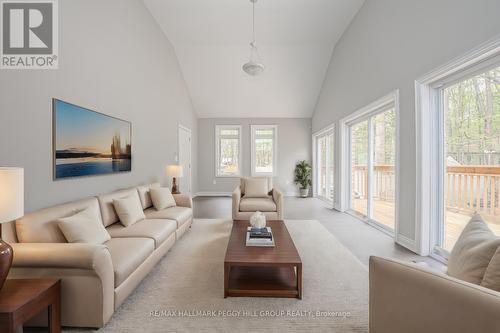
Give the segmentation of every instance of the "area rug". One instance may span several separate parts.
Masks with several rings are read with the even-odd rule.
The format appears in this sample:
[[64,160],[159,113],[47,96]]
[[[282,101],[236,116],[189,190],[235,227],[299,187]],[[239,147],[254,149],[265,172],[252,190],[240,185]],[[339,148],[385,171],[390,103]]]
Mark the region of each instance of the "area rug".
[[[303,300],[293,299],[237,297],[223,298],[223,261],[233,221],[225,219],[197,219],[189,232],[185,234],[114,314],[110,322],[97,332],[251,332],[368,332],[368,272],[366,267],[353,255],[326,229],[316,220],[287,220],[286,224],[303,262]],[[66,329],[67,332],[92,332],[92,330]]]

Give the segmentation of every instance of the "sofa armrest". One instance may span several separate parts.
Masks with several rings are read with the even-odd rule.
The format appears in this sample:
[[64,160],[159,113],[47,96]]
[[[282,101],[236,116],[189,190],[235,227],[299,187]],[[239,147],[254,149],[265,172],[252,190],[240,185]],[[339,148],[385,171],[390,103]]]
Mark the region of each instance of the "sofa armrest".
[[496,332],[500,326],[500,293],[486,288],[453,278],[444,274],[423,269],[417,265],[371,256],[369,266],[369,305],[370,333],[415,332],[437,332],[441,333],[456,332]]
[[277,208],[278,219],[281,220],[284,218],[284,214],[283,212],[284,208],[283,197],[283,193],[279,190],[275,188],[272,191],[272,196]]
[[239,212],[239,208],[241,199],[241,190],[240,186],[237,186],[233,192],[232,195],[232,216],[233,220],[236,220]]
[[104,245],[77,243],[11,243],[14,252],[13,261],[13,267],[59,267],[63,268],[98,269],[99,265],[111,263],[111,257],[108,248]]
[[[114,311],[114,276],[113,265],[108,248],[104,245],[73,243],[12,243],[13,253],[13,266],[9,274],[9,278],[27,278],[56,277],[61,279],[61,320],[63,325],[68,326],[95,327],[102,327],[108,322]],[[32,323],[37,325],[45,323],[38,318]]]
[[181,207],[192,208],[193,206],[192,200],[191,196],[183,194],[173,194],[176,204],[176,205]]

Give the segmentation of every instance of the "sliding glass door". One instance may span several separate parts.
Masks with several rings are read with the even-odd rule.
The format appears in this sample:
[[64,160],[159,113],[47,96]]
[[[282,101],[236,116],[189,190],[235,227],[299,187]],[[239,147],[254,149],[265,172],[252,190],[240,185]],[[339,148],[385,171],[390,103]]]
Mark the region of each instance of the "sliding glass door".
[[395,190],[396,186],[395,179],[396,135],[396,118],[394,106],[390,105],[362,119],[350,124],[350,144],[351,168],[350,209],[357,214],[374,222],[389,230],[395,230]]
[[316,158],[315,169],[315,178],[316,196],[333,204],[334,182],[334,167],[333,163],[334,147],[334,135],[333,128],[315,136],[315,154]]

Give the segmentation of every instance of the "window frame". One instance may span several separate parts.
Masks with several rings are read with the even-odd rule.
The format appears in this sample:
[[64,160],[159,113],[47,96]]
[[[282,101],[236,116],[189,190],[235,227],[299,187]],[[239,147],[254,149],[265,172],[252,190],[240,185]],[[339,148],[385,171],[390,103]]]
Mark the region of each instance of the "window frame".
[[416,148],[416,191],[415,238],[412,250],[423,256],[429,255],[438,260],[446,263],[450,253],[437,245],[439,240],[443,238],[444,224],[444,179],[445,175],[444,164],[444,113],[442,100],[444,89],[457,82],[464,80],[500,64],[500,37],[497,37],[475,48],[463,55],[426,74],[415,81],[415,98]]
[[[278,134],[278,125],[251,125],[251,175],[254,177],[259,176],[272,177],[276,176],[277,172],[277,158],[278,152],[277,148]],[[255,172],[255,164],[256,160],[255,155],[255,141],[256,137],[255,132],[260,129],[274,129],[273,142],[273,172]]]
[[[400,118],[399,95],[399,90],[397,89],[366,106],[356,111],[347,117],[340,120],[340,144],[341,150],[339,154],[340,163],[340,177],[338,186],[340,190],[339,201],[339,210],[347,213],[371,225],[394,238],[399,243],[405,243],[404,236],[399,234],[399,208],[400,200],[399,196],[400,174]],[[363,218],[358,214],[351,210],[351,186],[352,176],[351,133],[351,126],[366,120],[368,121],[369,131],[368,135],[371,136],[371,117],[394,108],[396,118],[395,160],[395,212],[394,229],[389,228],[374,220],[367,217]],[[369,137],[369,146],[367,158],[372,160],[373,144],[373,139]],[[371,192],[371,181],[368,184],[368,191]],[[367,207],[369,216],[371,207]],[[366,205],[371,206],[369,199]],[[370,174],[372,172],[371,168],[368,168]],[[368,163],[372,162],[369,159]]]
[[[215,177],[220,178],[236,178],[241,177],[242,173],[242,125],[226,125],[216,124],[215,127]],[[224,129],[237,129],[239,134],[238,135],[238,172],[233,174],[220,174],[220,160],[221,156],[220,145],[221,134],[219,133]]]
[[[312,138],[312,148],[313,162],[312,173],[313,183],[312,188],[313,192],[313,196],[327,203],[333,207],[335,202],[336,173],[335,171],[337,167],[336,162],[336,143],[337,139],[336,134],[336,128],[335,123],[321,130],[313,133]],[[329,148],[333,150],[333,157],[330,162],[333,167],[334,171],[332,177],[333,177],[332,181],[334,185],[334,192],[332,196],[332,200],[329,200],[319,194],[319,181],[318,166],[319,162],[318,145],[318,140],[329,135],[331,133],[333,140],[333,145]]]

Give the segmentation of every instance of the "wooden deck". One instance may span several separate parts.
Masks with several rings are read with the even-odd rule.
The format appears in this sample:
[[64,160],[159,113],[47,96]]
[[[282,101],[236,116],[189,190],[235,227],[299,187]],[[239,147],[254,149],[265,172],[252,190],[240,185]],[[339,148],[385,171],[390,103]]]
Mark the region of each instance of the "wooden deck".
[[[456,210],[448,209],[446,213],[445,236],[444,248],[449,251],[450,251],[467,223],[472,215],[464,212],[460,212]],[[378,222],[391,228],[394,228],[394,214],[395,210],[393,201],[374,200],[373,215],[373,219]],[[495,234],[500,235],[500,216],[496,216],[482,215],[490,228]],[[355,199],[353,201],[353,210],[366,215],[367,207],[367,200]]]

